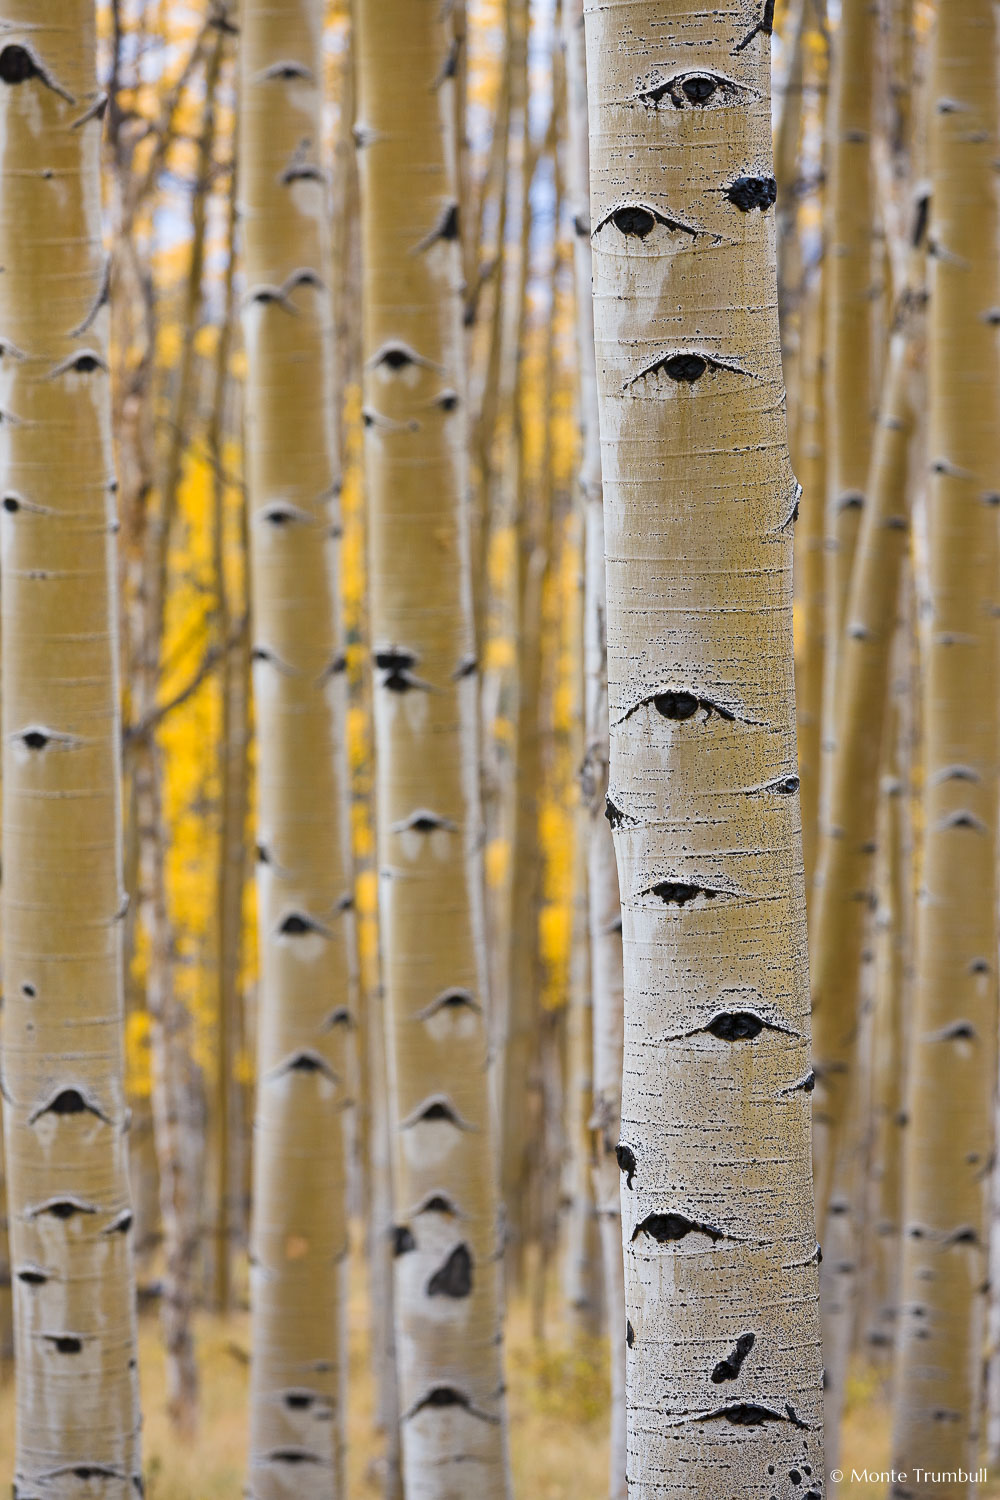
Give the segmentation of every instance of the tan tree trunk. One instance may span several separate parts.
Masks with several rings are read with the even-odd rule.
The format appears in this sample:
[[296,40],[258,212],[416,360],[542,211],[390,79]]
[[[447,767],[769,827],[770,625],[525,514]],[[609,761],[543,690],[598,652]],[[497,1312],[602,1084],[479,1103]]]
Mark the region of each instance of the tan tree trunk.
[[[952,1472],[975,1467],[980,1421],[981,1375],[987,1288],[988,1196],[994,1137],[997,1011],[996,840],[998,759],[996,706],[998,549],[996,528],[998,355],[995,328],[998,219],[994,194],[997,141],[996,12],[989,0],[940,4],[932,50],[929,121],[931,273],[928,352],[929,408],[927,508],[929,615],[924,696],[923,888],[915,922],[917,959],[904,1183],[903,1315],[900,1330],[893,1453],[897,1468]],[[941,1500],[956,1500],[970,1489],[965,1482],[947,1481],[932,1487]],[[929,1488],[907,1483],[899,1492],[930,1493]]]
[[842,635],[835,649],[838,660],[836,707],[825,748],[828,780],[823,800],[811,936],[814,1051],[817,1070],[817,1204],[821,1216],[828,1203],[839,1139],[847,1115],[856,1040],[862,952],[875,893],[876,828],[881,747],[888,710],[891,652],[898,610],[900,579],[908,541],[908,457],[914,421],[911,398],[915,369],[922,357],[926,199],[915,210],[915,238],[908,284],[901,298],[889,351],[882,402]]
[[825,569],[824,600],[826,615],[822,722],[824,762],[821,771],[822,800],[826,797],[830,768],[826,761],[835,713],[840,646],[856,543],[865,504],[877,400],[873,346],[875,325],[873,288],[876,272],[873,244],[875,201],[872,153],[875,119],[876,5],[870,0],[843,0],[838,28],[834,36],[827,119],[827,151],[829,186],[826,195],[824,290],[826,301],[826,437],[827,459]]
[[337,610],[336,419],[333,394],[329,200],[321,150],[323,4],[317,0],[243,0],[241,44],[241,197],[247,285],[243,314],[247,367],[246,441],[253,618],[253,675],[259,745],[257,858],[260,955],[253,1222],[251,1424],[248,1493],[256,1500],[341,1496],[343,1492],[343,1270],[347,1247],[346,1140],[352,1018],[351,875],[343,813],[345,682]]
[[770,4],[694,9],[684,0],[633,0],[612,7],[586,0],[597,363],[604,462],[611,753],[608,811],[615,833],[624,922],[625,1052],[621,1166],[628,1346],[628,1491],[633,1500],[689,1495],[695,1465],[699,1494],[775,1493],[769,1471],[798,1472],[817,1494],[823,1459],[815,1230],[811,1195],[808,977],[793,694],[791,531],[798,491],[787,453],[778,331],[770,125]]
[[18,1397],[14,1492],[25,1497],[77,1495],[85,1488],[110,1500],[133,1500],[141,1484],[123,1042],[121,778],[115,595],[115,508],[107,361],[106,260],[100,238],[100,92],[97,85],[95,12],[90,0],[38,0],[28,11],[5,1],[0,7],[0,265],[0,395],[3,477],[3,771],[4,1121],[15,1303]]
[[579,483],[584,512],[584,609],[585,747],[580,786],[587,816],[586,843],[593,1046],[592,1117],[595,1150],[594,1195],[599,1219],[611,1380],[609,1500],[624,1500],[626,1464],[624,1270],[622,1248],[619,1178],[615,1153],[620,1134],[623,1037],[622,919],[612,831],[605,816],[608,781],[608,707],[604,512],[593,308],[587,81],[583,0],[565,0],[563,13],[567,64],[568,150],[567,177],[573,226],[582,443]]
[[358,7],[359,114],[355,134],[360,150],[364,267],[363,301],[375,701],[380,888],[390,1076],[395,1130],[397,1341],[405,1482],[408,1500],[460,1500],[472,1482],[483,1500],[505,1496],[508,1489],[498,1300],[500,1251],[487,1038],[477,731],[477,678],[472,623],[467,505],[465,388],[454,120],[449,72],[450,20],[437,0],[362,0]]

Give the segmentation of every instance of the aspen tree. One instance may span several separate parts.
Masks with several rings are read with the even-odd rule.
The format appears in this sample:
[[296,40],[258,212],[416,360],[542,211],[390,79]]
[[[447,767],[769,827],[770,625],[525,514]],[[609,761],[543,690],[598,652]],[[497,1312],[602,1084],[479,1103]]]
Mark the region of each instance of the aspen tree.
[[[874,388],[874,259],[872,242],[875,207],[872,143],[874,120],[877,5],[871,0],[843,0],[839,23],[834,37],[827,119],[827,171],[824,292],[826,297],[826,435],[827,441],[825,631],[823,706],[824,754],[835,711],[839,648],[856,542],[865,501],[877,397]],[[828,769],[824,764],[821,774],[824,798]]]
[[0,4],[0,376],[2,424],[4,1108],[18,1386],[14,1494],[25,1497],[95,1496],[125,1500],[141,1490],[123,1039],[121,778],[115,589],[115,506],[107,358],[107,262],[101,242],[100,143],[103,98],[96,79],[96,13],[90,0]]
[[593,1126],[595,1137],[594,1191],[599,1217],[611,1378],[609,1500],[623,1500],[626,1468],[624,1276],[618,1167],[615,1156],[620,1130],[623,1028],[622,922],[613,838],[605,812],[608,781],[608,712],[604,511],[594,333],[586,63],[583,0],[564,0],[563,16],[566,46],[568,146],[567,175],[573,228],[582,447],[579,481],[585,525],[584,604],[585,749],[580,786],[588,819],[586,856],[593,1043]]
[[[922,888],[916,916],[916,968],[904,1175],[903,1281],[893,1451],[897,1466],[947,1472],[976,1467],[987,1285],[988,1198],[994,1138],[997,1015],[996,844],[998,757],[996,707],[997,497],[996,419],[999,369],[995,327],[998,216],[994,194],[997,141],[996,12],[990,0],[939,4],[932,48],[928,134],[931,191],[928,355],[927,638],[923,700]],[[942,1500],[966,1496],[969,1485],[953,1480],[933,1485]],[[899,1486],[899,1494],[922,1492],[909,1482]]]
[[253,680],[259,743],[257,865],[260,979],[254,1169],[251,1418],[248,1494],[258,1500],[343,1495],[342,1270],[347,1248],[346,1147],[352,990],[350,976],[351,878],[339,783],[347,773],[343,745],[345,665],[338,638],[336,463],[328,186],[321,159],[322,0],[243,0],[241,44],[240,186],[247,283],[243,312],[247,367],[246,445],[253,614]]
[[498,1297],[500,1257],[487,1029],[477,731],[478,697],[470,583],[461,259],[448,16],[437,0],[362,0],[358,7],[359,114],[355,129],[361,173],[366,452],[369,503],[381,922],[395,1143],[397,1341],[404,1472],[408,1500],[457,1500],[474,1490],[484,1500],[508,1494]]
[[817,1073],[817,1204],[821,1219],[828,1205],[838,1142],[847,1112],[857,1026],[859,980],[863,945],[874,898],[876,835],[880,756],[888,706],[891,652],[898,610],[899,588],[909,529],[907,485],[909,448],[913,424],[911,393],[914,367],[922,353],[926,200],[922,197],[915,210],[909,278],[900,300],[890,344],[872,460],[841,639],[835,649],[838,660],[835,716],[828,726],[825,794],[821,811],[811,942],[814,1045]]
[[804,893],[795,759],[790,538],[798,491],[787,453],[777,316],[770,103],[770,2],[720,8],[635,0],[612,7],[586,0],[596,338],[605,502],[611,760],[607,814],[614,828],[622,899],[625,966],[625,1061],[620,1164],[627,1314],[628,1494],[635,1500],[691,1495],[770,1496],[793,1469],[818,1492],[823,1460],[815,1231],[811,1198],[809,1020]]
[[818,832],[821,758],[821,733],[825,623],[824,515],[825,485],[825,419],[822,323],[822,269],[821,265],[804,300],[801,356],[799,368],[800,396],[794,454],[797,474],[803,490],[794,540],[796,589],[802,612],[801,648],[796,662],[796,692],[798,759],[804,862],[807,892],[811,898]]

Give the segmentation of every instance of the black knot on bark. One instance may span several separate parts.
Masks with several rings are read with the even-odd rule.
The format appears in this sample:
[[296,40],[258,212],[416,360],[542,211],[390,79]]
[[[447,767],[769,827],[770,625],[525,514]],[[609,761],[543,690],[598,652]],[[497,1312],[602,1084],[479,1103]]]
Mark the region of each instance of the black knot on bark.
[[636,1161],[633,1151],[626,1144],[618,1143],[615,1153],[620,1170],[626,1177],[626,1187],[631,1190],[636,1169]]
[[426,1290],[428,1296],[445,1296],[456,1300],[465,1298],[471,1294],[473,1283],[473,1263],[471,1253],[467,1245],[462,1243],[455,1247],[441,1267],[430,1278]]
[[755,209],[765,211],[775,204],[777,194],[777,185],[774,178],[764,178],[743,176],[736,179],[727,191],[726,196],[737,208],[746,214]]
[[705,359],[698,354],[680,353],[670,357],[663,365],[664,372],[675,382],[692,384],[700,379],[708,367]]
[[691,1220],[682,1214],[674,1213],[651,1213],[635,1229],[632,1236],[633,1241],[641,1234],[645,1233],[661,1244],[679,1241],[692,1233],[702,1233],[714,1242],[724,1238],[723,1231],[714,1226]]
[[652,699],[653,705],[657,712],[665,718],[675,720],[685,720],[694,716],[699,706],[698,698],[687,692],[668,691],[657,695]]
[[384,365],[394,371],[399,371],[414,363],[412,355],[403,346],[392,346],[383,352],[377,363]]
[[23,47],[16,45],[7,45],[0,53],[0,81],[6,84],[15,85],[26,81],[38,75],[39,71],[30,53]]
[[747,1011],[721,1013],[713,1018],[705,1029],[718,1038],[730,1042],[755,1038],[763,1031],[764,1023],[759,1016]]
[[617,210],[612,216],[612,221],[623,235],[644,238],[650,234],[654,228],[656,221],[653,215],[647,209],[637,206],[626,206]]
[[47,1340],[59,1354],[75,1355],[82,1351],[83,1342],[80,1337],[73,1335],[54,1335],[50,1334],[45,1336]]
[[12,495],[6,495],[2,502],[4,510],[10,513],[16,513],[20,508],[20,503],[16,497]]
[[724,1382],[736,1379],[739,1375],[746,1357],[755,1345],[755,1335],[751,1332],[739,1336],[734,1350],[728,1357],[717,1364],[712,1373],[711,1379],[714,1384],[720,1384]]
[[71,368],[78,373],[92,373],[102,367],[101,363],[97,356],[88,352],[80,354],[73,362]]
[[681,84],[681,90],[688,101],[693,105],[702,106],[710,100],[718,88],[718,81],[711,76],[698,74],[685,78]]
[[399,1257],[414,1250],[416,1246],[415,1238],[409,1228],[404,1225],[394,1225],[391,1231],[392,1248],[394,1257]]

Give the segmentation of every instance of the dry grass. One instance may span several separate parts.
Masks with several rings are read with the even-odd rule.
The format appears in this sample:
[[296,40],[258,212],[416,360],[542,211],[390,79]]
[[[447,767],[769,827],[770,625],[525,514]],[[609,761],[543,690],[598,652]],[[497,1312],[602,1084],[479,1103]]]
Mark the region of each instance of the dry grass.
[[[601,1346],[574,1351],[559,1329],[541,1346],[531,1336],[527,1306],[517,1301],[508,1318],[508,1371],[512,1458],[517,1495],[538,1500],[606,1500],[607,1443],[605,1430],[608,1390]],[[246,1314],[222,1318],[202,1314],[197,1327],[199,1361],[202,1378],[202,1420],[198,1439],[186,1447],[172,1435],[164,1410],[164,1363],[156,1312],[144,1315],[140,1329],[140,1370],[144,1419],[144,1460],[147,1478],[147,1500],[241,1500],[245,1480],[248,1324]],[[352,1500],[379,1500],[378,1466],[382,1442],[373,1428],[373,1386],[368,1367],[368,1327],[361,1259],[356,1261],[349,1315],[348,1442],[348,1492]],[[0,1492],[8,1493],[12,1470],[14,1415],[13,1385],[0,1387]]]
[[[602,1345],[573,1346],[559,1325],[542,1344],[532,1337],[527,1303],[514,1302],[506,1325],[511,1449],[516,1495],[523,1500],[606,1500],[608,1386]],[[199,1360],[202,1373],[202,1425],[198,1440],[185,1448],[172,1434],[164,1412],[164,1364],[156,1313],[143,1317],[140,1334],[140,1363],[144,1417],[144,1446],[148,1500],[242,1500],[246,1444],[248,1319],[244,1313],[225,1319],[204,1315],[198,1321]],[[367,1312],[361,1259],[357,1259],[349,1311],[348,1450],[348,1492],[352,1500],[379,1500],[378,1468],[382,1444],[372,1425],[373,1389],[367,1362]],[[881,1471],[889,1465],[890,1417],[884,1384],[876,1374],[858,1369],[850,1382],[844,1422],[841,1464],[848,1477],[828,1489],[831,1500],[885,1500],[886,1485],[850,1481],[851,1469]],[[13,1386],[0,1387],[0,1488],[5,1491],[11,1479],[14,1411]],[[1000,1482],[990,1483],[983,1496],[1000,1498]]]

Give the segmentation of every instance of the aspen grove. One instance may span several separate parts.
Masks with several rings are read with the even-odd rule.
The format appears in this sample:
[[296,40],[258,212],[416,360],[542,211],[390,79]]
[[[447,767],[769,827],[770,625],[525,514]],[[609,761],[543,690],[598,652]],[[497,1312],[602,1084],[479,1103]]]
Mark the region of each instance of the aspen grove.
[[0,1487],[29,1500],[1000,1500],[1000,0],[0,0]]

